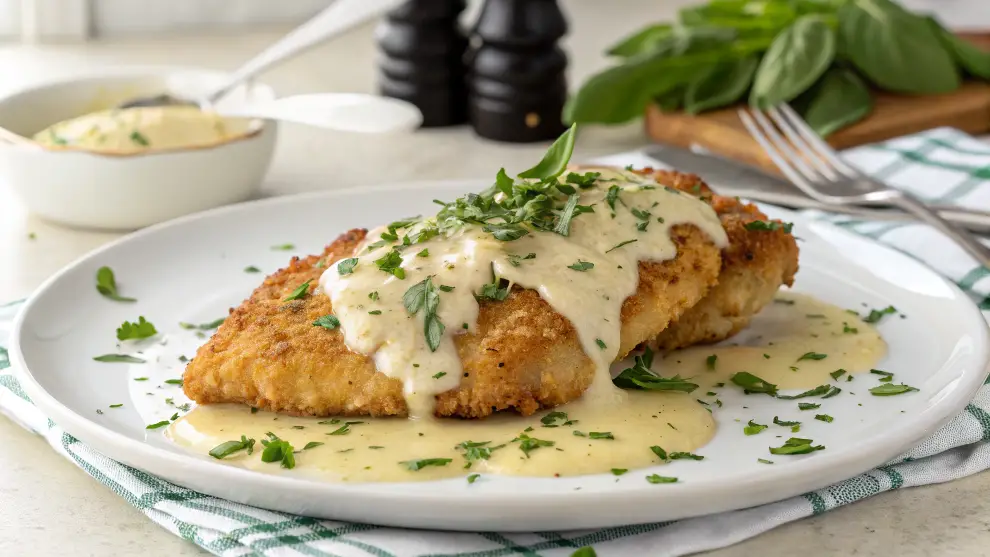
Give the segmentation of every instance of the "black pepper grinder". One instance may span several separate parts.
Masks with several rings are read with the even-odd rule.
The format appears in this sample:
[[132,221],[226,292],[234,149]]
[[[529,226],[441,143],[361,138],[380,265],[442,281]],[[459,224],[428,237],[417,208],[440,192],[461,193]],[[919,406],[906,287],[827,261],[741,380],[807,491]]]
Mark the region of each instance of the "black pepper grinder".
[[468,54],[469,119],[477,134],[490,139],[511,142],[530,142],[554,139],[566,129],[560,118],[567,96],[566,69],[567,57],[556,44],[567,32],[567,23],[556,0],[486,0],[474,29],[473,42],[478,44]]
[[466,8],[466,0],[409,0],[386,14],[376,33],[376,40],[382,54],[379,60],[379,90],[382,95],[409,101],[420,109],[424,116],[423,127],[458,125],[467,121],[464,56],[467,46],[467,40],[459,25],[458,16]]

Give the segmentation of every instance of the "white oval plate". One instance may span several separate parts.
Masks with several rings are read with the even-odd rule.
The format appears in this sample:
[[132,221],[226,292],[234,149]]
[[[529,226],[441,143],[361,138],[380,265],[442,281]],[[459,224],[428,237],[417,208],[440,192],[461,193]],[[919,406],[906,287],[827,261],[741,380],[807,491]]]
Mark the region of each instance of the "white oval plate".
[[[47,281],[27,303],[15,325],[12,358],[33,401],[68,432],[115,460],[202,492],[256,506],[319,517],[399,526],[459,530],[525,531],[601,527],[677,519],[767,503],[833,484],[884,463],[928,436],[966,405],[987,376],[988,332],[984,318],[963,293],[929,269],[906,256],[851,233],[783,211],[771,211],[771,215],[795,222],[795,234],[801,238],[801,268],[795,289],[840,306],[852,308],[896,306],[907,318],[888,318],[879,326],[890,351],[880,366],[921,391],[893,397],[871,397],[866,389],[877,384],[869,375],[843,386],[845,393],[820,403],[837,420],[829,425],[797,414],[796,404],[727,389],[719,395],[726,405],[714,413],[720,426],[712,442],[699,451],[705,461],[682,461],[621,476],[597,475],[554,479],[486,476],[471,486],[462,479],[400,484],[334,484],[247,471],[173,445],[158,431],[147,431],[144,426],[172,408],[149,409],[139,397],[182,400],[180,387],[159,384],[163,377],[178,377],[182,368],[175,355],[190,355],[203,340],[178,327],[178,322],[208,323],[242,301],[264,276],[242,271],[252,264],[269,273],[285,265],[291,253],[271,250],[275,244],[294,243],[298,254],[317,253],[341,231],[433,211],[432,198],[449,199],[488,184],[435,182],[340,191],[250,202],[183,218],[135,233],[82,258]],[[157,325],[168,344],[154,347],[162,363],[142,366],[94,363],[94,355],[117,351],[114,329],[142,314]],[[735,418],[766,423],[779,413],[782,419],[803,419],[801,434],[828,448],[808,455],[774,457],[772,466],[756,462],[782,441],[771,435],[745,437]],[[140,300],[134,304],[114,303],[98,295],[93,282],[97,268],[113,267],[122,293]],[[654,472],[681,478],[677,484],[650,485],[643,476]],[[133,382],[136,373],[153,377],[151,382]]]

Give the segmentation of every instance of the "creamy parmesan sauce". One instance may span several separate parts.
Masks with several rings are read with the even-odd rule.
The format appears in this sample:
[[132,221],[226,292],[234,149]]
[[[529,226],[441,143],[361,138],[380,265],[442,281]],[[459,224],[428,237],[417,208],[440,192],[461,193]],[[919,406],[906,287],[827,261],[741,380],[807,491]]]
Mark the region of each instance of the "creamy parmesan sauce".
[[[847,377],[870,370],[884,356],[887,346],[874,328],[843,309],[800,295],[784,293],[754,319],[750,327],[723,345],[694,347],[654,358],[653,371],[665,377],[678,374],[699,385],[693,393],[629,391],[621,404],[609,404],[601,399],[587,398],[551,410],[568,415],[543,424],[550,410],[528,417],[504,414],[482,420],[371,418],[298,418],[264,412],[253,413],[243,405],[209,405],[197,407],[166,430],[170,439],[203,455],[221,443],[245,436],[258,440],[253,455],[240,451],[222,462],[267,473],[286,474],[329,481],[419,481],[478,474],[545,476],[607,473],[613,469],[633,469],[662,464],[650,447],[657,446],[669,453],[681,451],[705,455],[704,446],[714,435],[723,397],[742,388],[731,383],[731,375],[745,370],[778,385],[790,395],[828,383],[846,389]],[[295,469],[288,470],[260,460],[261,442],[269,431],[291,443],[297,451]],[[497,447],[487,459],[474,459],[468,469],[464,449],[457,446],[467,441],[490,442],[484,447]],[[555,443],[530,450],[528,458],[514,439],[524,433],[532,438]],[[405,462],[434,458],[451,459],[447,464],[410,470]],[[592,432],[612,434],[613,439],[581,437],[575,431],[588,435]],[[810,352],[827,356],[817,360],[799,358]],[[343,434],[330,435],[349,421],[354,422]],[[848,371],[834,380],[829,374],[841,368]],[[706,362],[711,355],[716,356],[714,370]],[[616,364],[612,373],[619,373],[626,365]],[[312,441],[323,445],[302,451]],[[820,396],[800,400],[821,403]],[[792,409],[794,400],[778,401]]]
[[103,110],[57,123],[35,134],[33,140],[49,148],[78,149],[100,153],[121,155],[174,149],[206,147],[239,139],[255,132],[256,128],[249,119],[225,118],[211,112],[205,112],[194,106],[171,105],[167,106]]
[[[341,274],[337,265],[330,266],[320,279],[321,290],[331,297],[335,314],[340,321],[346,345],[353,351],[373,355],[378,371],[402,380],[411,416],[432,416],[434,395],[458,387],[462,369],[452,336],[475,329],[479,307],[474,296],[497,276],[526,288],[537,290],[545,301],[573,324],[584,350],[597,367],[596,380],[585,397],[615,400],[620,396],[612,386],[607,369],[619,353],[620,313],[623,301],[637,290],[639,260],[667,260],[676,256],[676,247],[669,237],[669,228],[678,224],[695,224],[721,248],[728,244],[725,232],[711,207],[694,197],[662,186],[633,173],[607,168],[587,168],[602,173],[595,187],[582,191],[578,204],[595,208],[572,219],[569,236],[536,230],[514,241],[499,241],[476,225],[462,228],[449,237],[439,237],[408,247],[401,252],[405,280],[385,274],[374,262],[393,249],[391,243],[369,250],[362,245],[353,273]],[[441,290],[437,314],[445,329],[436,351],[431,351],[425,339],[423,311],[410,318],[402,299],[409,288],[429,276]],[[613,212],[606,201],[607,189],[613,185],[622,188]],[[369,233],[368,246],[379,240],[384,228]],[[368,298],[375,291],[377,300]]]

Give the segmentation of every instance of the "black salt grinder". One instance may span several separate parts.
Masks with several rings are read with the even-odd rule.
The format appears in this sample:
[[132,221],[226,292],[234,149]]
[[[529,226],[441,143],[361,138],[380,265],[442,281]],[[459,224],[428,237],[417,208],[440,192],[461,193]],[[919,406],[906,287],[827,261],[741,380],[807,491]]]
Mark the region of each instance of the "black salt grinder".
[[464,56],[468,41],[459,26],[458,16],[466,8],[466,0],[409,0],[388,12],[376,31],[376,40],[381,52],[379,60],[379,90],[382,95],[409,101],[420,109],[424,117],[423,127],[449,126],[467,122]]
[[560,117],[567,97],[566,73],[567,57],[556,44],[567,32],[567,23],[556,0],[486,0],[473,31],[472,48],[468,55],[469,119],[476,133],[482,137],[509,142],[531,142],[555,139],[566,129]]

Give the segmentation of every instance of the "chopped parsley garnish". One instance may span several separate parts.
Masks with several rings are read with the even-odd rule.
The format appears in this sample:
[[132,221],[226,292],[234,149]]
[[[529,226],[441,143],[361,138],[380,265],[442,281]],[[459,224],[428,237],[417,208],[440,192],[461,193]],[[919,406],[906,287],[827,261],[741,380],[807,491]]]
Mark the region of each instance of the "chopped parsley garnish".
[[480,476],[480,474],[475,473],[468,476],[467,477],[467,481],[469,484],[473,484]]
[[255,443],[255,439],[250,439],[243,435],[239,441],[235,440],[225,442],[218,445],[209,451],[209,455],[217,459],[222,459],[243,450],[247,451],[248,455],[252,454]]
[[846,373],[846,370],[840,368],[832,372],[830,372],[830,376],[834,379],[832,380],[838,380],[839,378],[840,377]]
[[383,311],[379,310],[372,310],[367,313],[370,315],[381,315]]
[[180,379],[168,379],[164,381],[165,384],[176,385],[182,385],[184,380]]
[[873,396],[891,396],[920,390],[916,388],[905,384],[898,384],[886,383],[876,387],[870,388],[869,391]]
[[98,269],[96,276],[96,287],[98,292],[105,297],[114,301],[127,302],[134,302],[138,301],[134,298],[119,296],[113,271],[109,267],[105,266]]
[[172,422],[178,419],[179,416],[178,413],[174,413],[168,420],[165,420],[146,426],[146,430],[152,430],[167,426]]
[[323,445],[325,444],[321,442],[311,441],[306,444],[303,448],[303,450],[307,450],[315,448]]
[[429,257],[429,250],[425,248],[417,253],[416,256],[424,258]]
[[606,202],[610,208],[613,218],[615,214],[615,204],[618,199],[619,194],[621,190],[618,186],[612,185],[607,191],[605,199]]
[[439,346],[445,327],[441,322],[436,314],[440,299],[438,289],[433,285],[432,277],[428,277],[422,281],[410,287],[403,296],[403,303],[409,315],[414,315],[422,310],[424,315],[424,333],[427,344],[431,352],[435,352]]
[[337,264],[337,270],[339,275],[348,275],[353,273],[355,268],[358,263],[358,258],[349,258],[341,261]]
[[554,446],[555,443],[552,441],[536,439],[531,437],[525,433],[521,433],[519,436],[512,440],[512,442],[519,442],[519,447],[526,457],[529,458],[529,453],[541,447],[547,447]]
[[847,323],[843,322],[843,333],[846,334],[856,334],[858,333],[858,329],[853,327],[849,327]]
[[828,356],[825,354],[813,352],[808,352],[799,357],[797,361],[808,360],[822,360]]
[[608,253],[619,248],[629,244],[634,243],[638,241],[637,239],[631,239],[619,243],[614,246],[606,251],[605,253]]
[[606,343],[600,339],[596,338],[595,340],[600,349],[605,350],[607,347]]
[[875,309],[871,309],[870,313],[866,316],[862,318],[864,322],[873,324],[881,321],[884,316],[894,314],[897,312],[896,308],[893,306],[889,306],[885,308],[880,310]]
[[626,369],[613,379],[613,383],[620,388],[643,390],[670,390],[691,393],[699,386],[677,376],[670,378],[660,377],[652,373],[651,369],[653,358],[653,351],[647,347],[642,354],[634,357],[634,366]]
[[566,183],[575,185],[581,188],[585,188],[592,187],[597,179],[601,176],[601,172],[587,172],[583,174],[579,174],[571,172],[566,175],[565,179]]
[[222,325],[226,318],[222,317],[213,321],[200,324],[193,324],[185,322],[179,322],[180,327],[187,330],[210,330],[215,329]]
[[589,212],[594,212],[593,207],[578,205],[579,194],[570,194],[568,199],[556,222],[553,231],[563,236],[569,236],[571,222],[575,216]]
[[521,261],[526,260],[535,259],[536,255],[535,253],[529,253],[525,256],[521,256],[514,254],[510,254],[506,257],[511,265],[517,267],[521,265]]
[[894,374],[891,372],[889,372],[877,369],[871,369],[870,372],[872,374],[879,375],[883,377],[884,378],[892,378]]
[[762,379],[748,372],[740,372],[731,376],[730,380],[735,384],[743,387],[745,394],[758,393],[767,394],[771,396],[777,396],[777,386]]
[[447,293],[451,292],[455,290],[455,287],[447,285],[439,285],[439,289],[443,292],[447,292]]
[[479,300],[488,299],[499,301],[505,300],[509,294],[509,281],[501,279],[494,274],[494,266],[492,269],[493,278],[493,282],[483,285],[476,296]]
[[282,244],[271,246],[270,250],[277,251],[290,251],[295,249],[295,245],[291,243]]
[[688,452],[672,452],[668,454],[670,460],[677,460],[686,459],[698,461],[702,460],[706,457]]
[[[358,421],[348,421],[338,428],[332,432],[326,434],[329,435],[345,435],[350,433],[350,426],[363,423],[364,422]],[[335,423],[332,419],[331,424]],[[321,424],[325,422],[317,422]]]
[[392,249],[383,256],[376,260],[374,262],[379,269],[385,273],[390,274],[401,280],[405,278],[405,271],[401,268],[402,260],[401,255],[398,250],[393,247]]
[[332,314],[328,314],[320,317],[313,321],[312,325],[322,327],[326,329],[331,330],[338,328],[340,325],[340,321],[336,316]]
[[842,391],[838,387],[827,385],[821,385],[810,390],[794,395],[778,395],[778,398],[786,400],[791,400],[813,396],[823,396],[823,398],[828,398],[837,394]]
[[148,377],[138,377],[133,379],[135,381],[147,381],[148,379]]
[[657,474],[652,474],[645,477],[649,483],[654,484],[671,483],[675,483],[679,480],[675,477],[671,477],[661,476]]
[[142,146],[148,146],[151,144],[146,137],[138,131],[134,129],[129,137],[131,141]]
[[139,339],[147,338],[158,333],[153,324],[145,320],[144,316],[140,316],[137,322],[133,322],[124,321],[122,325],[116,330],[116,336],[118,340]]
[[668,457],[666,451],[662,448],[658,446],[650,446],[650,450],[655,454],[663,461],[667,461]]
[[439,372],[431,376],[435,379],[438,379],[447,375],[447,373],[445,372]]
[[253,266],[249,266],[245,267],[243,271],[246,273],[258,273],[262,271],[257,267],[252,265]]
[[147,362],[143,359],[129,355],[121,354],[106,354],[92,358],[96,361],[110,363],[135,363],[142,364]]
[[[544,427],[557,427],[561,425],[566,425],[570,423],[567,413],[559,411],[552,411],[544,416],[540,420]],[[555,423],[559,421],[562,422],[561,424]]]
[[274,433],[267,432],[268,439],[260,441],[264,448],[260,459],[265,463],[280,462],[282,468],[291,469],[295,467],[294,447],[287,441],[278,438]]
[[469,467],[473,461],[480,460],[486,460],[490,458],[492,453],[496,450],[505,447],[505,445],[490,446],[490,441],[479,442],[465,441],[458,444],[457,447],[464,450],[464,458],[469,462],[465,467]]
[[399,464],[404,466],[411,471],[417,471],[429,466],[445,466],[453,460],[449,458],[428,458],[426,459],[403,461],[399,462]]
[[628,469],[614,468],[611,469],[612,474],[616,476],[620,476],[628,472]]
[[568,266],[570,269],[583,272],[594,268],[594,263],[583,261],[579,259],[576,263]]
[[640,232],[646,231],[649,224],[652,215],[649,211],[632,208],[631,207],[630,211],[638,220],[636,227]]
[[716,364],[718,356],[716,354],[712,354],[706,358],[706,366],[708,370],[714,371],[716,368]]
[[614,435],[610,432],[596,432],[592,431],[588,433],[588,438],[593,439],[601,439],[614,440]]
[[758,220],[749,222],[744,225],[744,229],[751,231],[771,231],[782,230],[786,233],[791,233],[793,225],[793,223],[785,223],[774,221],[760,221]]
[[119,404],[113,404],[109,405],[109,408],[114,409],[123,407],[123,404],[121,403],[117,403]]
[[801,425],[801,422],[797,421],[787,421],[781,420],[776,415],[773,420],[773,424],[785,427],[792,427]]
[[311,280],[308,280],[292,291],[283,301],[289,301],[301,299],[307,295]]
[[832,416],[825,414],[816,414],[814,419],[819,420],[828,423],[832,423],[834,419]]
[[368,294],[368,298],[373,301],[378,301],[380,298],[378,291],[373,291]]
[[798,408],[803,411],[808,410],[812,410],[820,408],[821,404],[810,403],[806,403],[802,402],[798,404]]
[[768,464],[774,464],[773,461],[761,458],[758,458],[757,461],[761,463]]
[[749,420],[748,424],[744,428],[744,434],[748,436],[758,434],[769,427],[766,425],[756,423],[752,420]]
[[826,449],[821,445],[814,446],[812,439],[796,438],[791,437],[780,447],[769,447],[770,454],[783,455],[794,455],[807,454],[819,450]]

